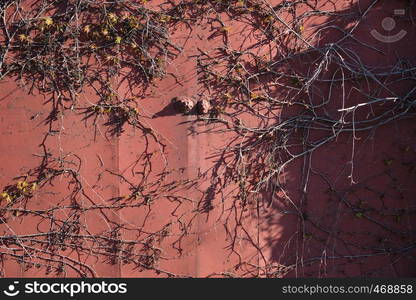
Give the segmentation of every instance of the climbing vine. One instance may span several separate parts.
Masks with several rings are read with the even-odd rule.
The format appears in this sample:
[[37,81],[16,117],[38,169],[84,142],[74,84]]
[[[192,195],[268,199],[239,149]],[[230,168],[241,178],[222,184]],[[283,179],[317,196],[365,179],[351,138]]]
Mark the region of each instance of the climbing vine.
[[[146,1],[94,1],[88,0],[42,1],[8,0],[1,3],[0,80],[12,79],[29,94],[47,96],[48,117],[44,120],[49,130],[40,143],[39,165],[11,180],[0,192],[0,218],[2,229],[0,257],[3,263],[11,258],[27,269],[35,267],[61,275],[70,271],[84,277],[100,276],[84,256],[92,256],[101,261],[132,266],[138,273],[149,270],[165,276],[186,276],[161,267],[162,263],[187,256],[183,249],[186,237],[198,235],[197,218],[218,211],[216,223],[223,224],[229,256],[237,260],[227,271],[221,270],[209,275],[255,277],[324,276],[334,270],[346,274],[346,265],[361,266],[376,258],[387,259],[393,269],[398,260],[413,263],[411,255],[415,250],[415,206],[409,196],[415,163],[411,144],[398,144],[395,150],[404,158],[400,163],[388,156],[379,160],[376,170],[367,179],[362,174],[361,155],[370,139],[391,126],[406,124],[414,117],[415,89],[414,57],[401,57],[390,63],[374,66],[361,60],[363,50],[385,56],[383,45],[371,45],[354,33],[380,1],[353,4],[343,9],[326,1],[202,0],[169,1],[156,5]],[[168,140],[150,125],[152,118],[140,104],[149,90],[164,80],[173,80],[181,86],[181,77],[170,69],[187,48],[174,35],[181,30],[190,32],[202,23],[209,32],[210,47],[196,46],[195,63],[198,86],[208,104],[193,121],[193,126],[205,128],[200,134],[225,135],[230,139],[212,154],[217,158],[212,167],[187,180],[175,180],[177,172],[169,163]],[[96,193],[82,176],[83,158],[76,154],[50,150],[50,141],[63,138],[62,121],[70,113],[88,124],[87,129],[98,132],[102,121],[107,130],[104,137],[117,140],[130,128],[141,132],[144,150],[138,154],[130,175],[106,168],[100,156],[98,162],[102,168],[98,177],[120,182],[127,191],[98,202]],[[31,202],[64,177],[69,193],[45,208],[35,210]],[[10,224],[16,219],[31,218],[38,223],[36,231],[16,234]],[[348,154],[339,173],[330,171],[318,162],[337,160],[336,150]],[[105,230],[93,234],[87,225],[89,216],[99,217],[107,225]],[[162,216],[158,229],[148,225],[148,216],[163,209],[172,210]],[[140,225],[120,217],[127,209],[146,216]],[[409,12],[397,20],[410,26],[414,18]],[[385,275],[380,269],[364,268],[367,276]],[[241,250],[241,242],[247,243],[252,251],[248,260]],[[275,236],[279,226],[285,226],[284,219],[288,221],[287,235]],[[189,197],[183,192],[192,189],[199,190],[201,195]],[[162,171],[153,169],[154,160],[163,161]],[[413,12],[413,1],[408,1],[406,9]],[[386,183],[381,187],[377,185],[377,179]],[[94,97],[84,97],[90,91]]]

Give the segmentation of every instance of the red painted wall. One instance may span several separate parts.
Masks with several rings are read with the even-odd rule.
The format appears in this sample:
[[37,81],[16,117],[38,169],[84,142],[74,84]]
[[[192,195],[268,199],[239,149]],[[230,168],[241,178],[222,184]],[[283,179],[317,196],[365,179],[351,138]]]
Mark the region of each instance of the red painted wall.
[[[45,122],[51,111],[50,96],[35,91],[28,95],[29,87],[9,76],[1,80],[0,113],[1,134],[0,145],[0,188],[11,186],[39,167],[45,149],[52,154],[50,166],[76,172],[78,183],[67,171],[38,188],[30,199],[10,204],[1,201],[1,277],[70,277],[74,276],[127,277],[181,276],[345,277],[357,276],[380,277],[415,276],[415,206],[414,199],[415,129],[412,109],[404,120],[398,119],[373,130],[340,135],[309,156],[291,163],[282,175],[285,193],[278,190],[246,195],[246,206],[241,205],[237,176],[248,176],[250,188],[256,185],[256,176],[263,171],[259,156],[228,151],[223,158],[220,151],[237,136],[232,145],[238,145],[250,138],[250,134],[242,135],[221,123],[198,121],[201,116],[180,114],[170,103],[175,96],[205,96],[214,103],[227,91],[209,90],[202,84],[197,71],[197,56],[203,51],[214,54],[214,48],[223,44],[223,35],[214,36],[212,26],[204,19],[172,27],[172,40],[183,48],[183,52],[167,65],[167,76],[148,89],[134,104],[140,113],[141,129],[126,125],[119,136],[110,134],[106,115],[86,119],[82,109],[99,100],[95,92],[89,88],[79,95],[76,109],[61,111],[52,123]],[[414,29],[409,20],[397,18],[397,30],[406,30],[408,36],[394,43],[384,43],[374,39],[370,31],[375,28],[382,33],[381,20],[403,6],[401,2],[374,4],[370,1],[321,2],[320,8],[344,13],[342,17],[326,16],[313,19],[304,24],[304,37],[315,34],[314,46],[338,41],[347,51],[336,48],[340,57],[376,70],[386,65],[398,71],[414,66]],[[324,81],[313,86],[314,101],[326,100],[331,90],[331,103],[324,108],[332,114],[342,107],[350,107],[368,100],[355,88],[362,85],[362,92],[377,97],[409,94],[410,99],[414,98],[413,85],[414,75],[379,77],[388,92],[375,82],[326,83],[339,71],[329,62],[326,70],[318,76]],[[256,45],[256,38],[243,23],[228,20],[224,14],[223,19],[231,29],[228,34],[229,47],[235,49]],[[305,44],[299,46],[304,54],[290,64],[297,73],[310,76],[315,67],[314,54]],[[130,87],[119,75],[110,82],[121,95],[131,93]],[[261,120],[253,113],[239,112],[238,118],[250,127]],[[310,141],[320,139],[322,132],[312,129],[306,132]],[[353,28],[353,37],[340,42],[340,29],[348,31]],[[270,124],[285,114],[284,110],[268,114]],[[356,117],[365,119],[373,111],[365,109],[356,111]],[[254,47],[254,51],[268,54],[268,45]],[[137,198],[132,197],[132,186],[142,187]],[[273,93],[280,98],[287,90],[277,89]],[[82,185],[82,190],[72,193],[77,184]],[[242,165],[232,163],[240,155]],[[412,7],[407,9],[406,16],[411,18]],[[366,13],[366,18],[359,19],[359,12]],[[317,30],[323,24],[330,27]],[[375,111],[384,108],[373,105]],[[70,246],[64,247],[59,238]],[[297,12],[308,11],[306,6]]]

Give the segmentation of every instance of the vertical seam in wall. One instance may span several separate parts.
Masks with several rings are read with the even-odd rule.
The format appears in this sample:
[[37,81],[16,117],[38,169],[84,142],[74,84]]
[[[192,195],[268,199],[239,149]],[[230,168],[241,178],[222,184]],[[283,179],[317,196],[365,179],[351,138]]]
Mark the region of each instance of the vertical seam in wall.
[[[118,135],[114,136],[114,144],[115,142],[114,149],[115,153],[114,154],[116,158],[115,161],[115,166],[114,166],[117,171],[118,175],[120,172],[120,140],[122,136],[123,135],[117,136]],[[121,263],[121,258],[120,260],[121,255],[119,251],[118,256],[117,263],[115,267],[115,273],[113,277],[122,277],[121,270],[122,272]],[[120,194],[120,181],[117,177],[117,182],[118,183],[114,184],[115,188],[115,195],[113,196],[118,197]],[[113,211],[114,214],[116,219],[117,224],[120,225],[121,221],[120,215],[120,211],[118,209],[117,211]],[[119,85],[119,77],[117,74],[116,76],[113,83],[117,86]],[[118,91],[117,89],[117,93],[118,95]]]
[[[195,116],[188,116],[187,118],[190,123],[191,121],[191,134],[188,134],[187,142],[188,141],[187,149],[188,179],[192,180],[198,177],[199,162],[199,143],[197,135],[194,130],[194,123],[196,119]],[[194,275],[199,278],[200,272],[199,255],[198,255],[200,239],[200,216],[198,213],[196,220],[196,236],[195,241],[196,245],[194,248],[195,262],[195,266]],[[196,189],[192,188],[189,195],[190,199],[195,198],[196,194]],[[192,202],[195,203],[193,209],[197,210],[198,202]]]

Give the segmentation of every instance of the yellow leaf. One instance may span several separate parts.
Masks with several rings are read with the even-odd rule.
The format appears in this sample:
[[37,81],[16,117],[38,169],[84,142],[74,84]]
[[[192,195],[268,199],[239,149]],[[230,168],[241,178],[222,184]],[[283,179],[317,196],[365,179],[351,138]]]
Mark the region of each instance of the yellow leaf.
[[44,17],[44,22],[47,26],[51,26],[53,23],[53,19],[50,17],[46,17],[45,19]]
[[116,44],[120,44],[122,40],[123,39],[119,36],[116,36],[115,41]]
[[131,16],[129,17],[128,18],[128,23],[131,28],[139,28],[141,25],[138,21],[136,17],[132,16]]
[[0,200],[4,200],[8,203],[11,203],[12,199],[10,195],[6,192],[2,192],[0,195]]
[[88,33],[91,31],[90,25],[86,25],[85,27],[84,25],[83,32]]
[[164,15],[160,17],[160,22],[164,23],[169,21],[171,20],[171,16],[167,15]]
[[28,185],[29,184],[25,181],[18,181],[16,186],[18,186],[16,187],[20,190],[24,190]]
[[108,20],[112,23],[116,23],[118,19],[116,15],[113,13],[109,13],[108,16]]
[[27,41],[28,39],[28,37],[24,34],[19,34],[18,36],[19,40],[23,42],[23,41]]
[[259,95],[253,92],[250,94],[250,98],[252,99],[256,99],[259,98]]
[[229,26],[224,26],[220,29],[224,32],[231,32],[231,29],[233,29]]

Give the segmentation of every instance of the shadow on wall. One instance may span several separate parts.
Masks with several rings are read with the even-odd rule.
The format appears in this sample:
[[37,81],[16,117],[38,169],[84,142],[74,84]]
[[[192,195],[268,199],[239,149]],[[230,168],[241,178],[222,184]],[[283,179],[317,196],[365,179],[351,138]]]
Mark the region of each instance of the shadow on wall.
[[414,16],[415,10],[414,2],[394,1],[360,1],[352,6],[336,12],[339,16],[331,16],[312,29],[316,33],[315,46],[293,56],[292,70],[299,80],[299,89],[292,93],[312,109],[282,110],[288,119],[296,119],[299,125],[297,139],[299,146],[291,154],[306,153],[285,169],[284,190],[267,196],[267,202],[273,200],[261,227],[266,236],[266,247],[271,247],[271,258],[273,262],[290,268],[284,276],[350,277],[354,276],[377,277],[412,277],[416,275],[416,204],[414,199],[416,160],[414,113],[413,105],[416,94],[414,87],[416,57],[413,52],[415,40]]

